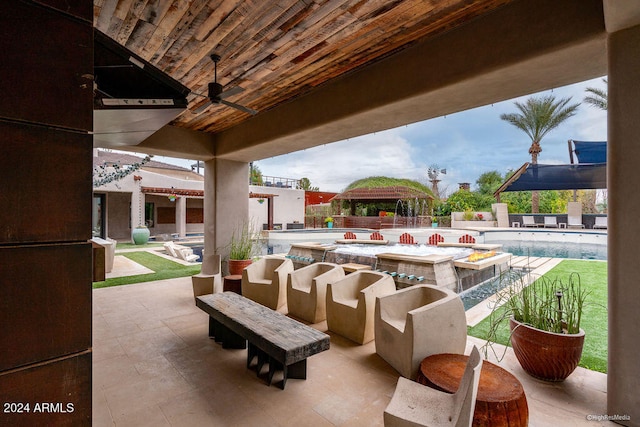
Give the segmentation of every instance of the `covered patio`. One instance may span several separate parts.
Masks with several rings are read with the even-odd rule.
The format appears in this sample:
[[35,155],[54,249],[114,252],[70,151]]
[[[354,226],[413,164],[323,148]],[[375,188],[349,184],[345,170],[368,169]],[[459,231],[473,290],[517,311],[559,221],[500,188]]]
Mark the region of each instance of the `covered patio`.
[[[382,426],[384,410],[392,396],[399,374],[375,353],[375,341],[361,346],[330,332],[331,348],[309,358],[307,380],[288,380],[286,390],[267,385],[264,378],[257,378],[255,371],[246,369],[246,350],[224,349],[208,337],[208,316],[194,305],[191,281],[189,277],[177,279],[100,289],[93,291],[93,425],[97,427],[117,425],[154,426],[195,426],[202,425],[253,426]],[[591,422],[587,416],[606,414],[606,375],[579,367],[568,379],[561,383],[550,383],[537,380],[524,373],[510,349],[500,366],[514,374],[524,386],[529,408],[530,425],[537,427],[578,426],[585,425],[601,426],[616,425],[609,421]],[[467,355],[473,344],[482,345],[480,340],[468,336]],[[326,333],[326,321],[312,326]]]
[[[249,162],[416,122],[605,75],[608,85],[609,281],[609,363],[606,407],[597,412],[631,416],[624,424],[640,426],[638,342],[634,325],[640,321],[637,255],[627,249],[635,243],[640,227],[633,213],[638,201],[640,147],[634,143],[640,127],[640,91],[639,80],[640,6],[635,0],[506,0],[421,2],[414,0],[383,2],[344,0],[325,2],[292,1],[277,9],[268,2],[221,1],[213,2],[34,1],[2,2],[0,15],[8,31],[0,41],[5,65],[0,83],[4,96],[0,109],[3,147],[0,159],[0,179],[8,190],[0,195],[4,209],[0,211],[0,251],[2,255],[0,297],[6,309],[0,311],[0,342],[8,351],[0,353],[0,394],[15,402],[23,396],[50,401],[74,401],[74,414],[47,414],[49,422],[85,424],[91,419],[91,393],[110,388],[91,376],[92,359],[100,360],[106,351],[125,352],[123,333],[145,333],[128,352],[150,362],[158,351],[177,350],[187,344],[163,339],[168,322],[183,320],[175,315],[183,309],[186,317],[200,316],[179,303],[170,310],[155,296],[131,297],[134,311],[128,305],[97,307],[114,313],[104,336],[99,317],[92,332],[92,300],[91,273],[90,163],[93,144],[205,161],[206,174],[204,208],[206,252],[227,246],[236,222],[247,218]],[[114,42],[133,51],[124,64],[107,65],[129,70],[157,68],[160,75],[179,80],[176,94],[146,93],[144,85],[122,85],[131,92],[115,92],[97,76],[93,42],[96,29]],[[115,418],[137,405],[140,411],[158,403],[149,393],[160,393],[172,378],[156,366],[128,365],[132,377],[158,372],[159,382],[134,384],[132,395],[146,396],[132,405],[109,408]],[[239,87],[231,100],[259,111],[256,116],[217,102],[195,114],[207,101],[202,94],[215,77],[210,54],[221,54],[220,82],[231,89]],[[556,416],[569,408],[572,392],[545,387],[530,394],[557,396],[558,406],[531,411],[533,417]],[[182,111],[170,124],[164,114],[151,130],[141,118],[154,102]],[[103,124],[115,124],[120,132],[109,132],[111,144],[95,137]],[[583,424],[591,409],[581,408],[574,424]],[[324,396],[310,393],[306,399],[322,403]],[[126,118],[111,121],[113,110],[119,110]],[[26,417],[11,416],[9,423],[25,423]],[[117,297],[128,288],[109,290]]]

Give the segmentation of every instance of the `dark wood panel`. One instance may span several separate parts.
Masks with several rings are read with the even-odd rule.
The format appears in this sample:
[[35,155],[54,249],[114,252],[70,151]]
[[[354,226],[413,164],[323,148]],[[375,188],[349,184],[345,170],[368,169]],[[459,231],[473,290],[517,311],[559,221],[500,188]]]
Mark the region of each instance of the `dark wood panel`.
[[193,223],[204,223],[204,209],[202,208],[187,208],[186,211],[186,223],[192,224]]
[[[441,0],[435,1],[413,0],[366,1],[358,0],[309,1],[303,0],[280,0],[274,8],[274,2],[262,1],[220,0],[213,2],[204,0],[155,2],[104,0],[94,0],[94,26],[111,38],[124,45],[197,93],[207,93],[207,84],[214,79],[214,66],[208,55],[218,53],[222,59],[218,66],[218,81],[228,88],[239,86],[246,90],[229,97],[229,101],[264,111],[294,99],[325,83],[349,72],[376,62],[427,37],[434,37],[499,8],[513,0]],[[249,115],[224,105],[212,105],[201,113],[183,112],[173,123],[178,126],[210,132],[221,132],[248,119]],[[207,102],[202,96],[190,95],[191,111]]]
[[0,91],[2,98],[0,105],[0,117],[88,131],[92,131],[93,105],[93,31],[90,23],[64,17],[59,12],[25,2],[3,1],[0,5],[0,26],[5,30],[0,38],[0,50],[2,57],[0,68]]
[[92,164],[91,165],[92,140],[91,135],[35,126],[0,121],[0,181],[4,187],[0,194],[0,243],[19,243],[65,241],[87,241],[91,236]]
[[80,352],[91,347],[92,293],[91,285],[92,263],[91,243],[83,243],[55,245],[12,246],[0,247],[0,326],[0,371],[6,370],[72,353]]
[[34,0],[35,2],[58,10],[62,12],[81,19],[91,22],[93,15],[93,10],[92,3],[87,0]]
[[90,351],[80,353],[71,355],[42,364],[0,374],[0,402],[4,405],[11,402],[29,404],[29,409],[27,413],[22,405],[23,412],[17,412],[18,406],[8,407],[9,411],[4,411],[4,407],[0,408],[0,425],[17,427],[48,426],[91,426],[92,408],[91,386],[92,372],[92,355]]
[[176,224],[176,212],[175,208],[171,207],[157,207],[157,219],[156,224]]

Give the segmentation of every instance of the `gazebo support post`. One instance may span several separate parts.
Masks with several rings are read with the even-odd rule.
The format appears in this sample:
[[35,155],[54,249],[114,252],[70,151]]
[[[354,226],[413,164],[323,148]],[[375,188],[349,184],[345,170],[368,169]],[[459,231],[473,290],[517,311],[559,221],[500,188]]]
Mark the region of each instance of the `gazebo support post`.
[[273,198],[272,196],[267,198],[268,218],[268,227],[267,225],[268,230],[273,230],[274,226],[274,221],[273,202]]

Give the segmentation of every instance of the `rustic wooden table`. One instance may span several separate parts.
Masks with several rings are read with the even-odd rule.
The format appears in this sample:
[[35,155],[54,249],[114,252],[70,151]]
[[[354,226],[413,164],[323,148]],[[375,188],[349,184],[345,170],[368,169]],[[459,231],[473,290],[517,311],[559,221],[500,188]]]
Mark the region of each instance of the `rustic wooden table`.
[[246,339],[249,343],[247,366],[250,367],[253,360],[257,356],[257,374],[259,375],[264,362],[269,364],[268,382],[270,386],[275,370],[282,370],[284,376],[281,386],[283,390],[288,378],[306,379],[306,358],[329,348],[330,344],[328,335],[233,292],[224,292],[197,297],[196,305],[210,315],[209,335],[221,341],[224,347],[244,348]]
[[[515,427],[528,425],[528,406],[523,387],[517,378],[502,368],[485,360],[482,366],[473,421],[473,426],[502,426]],[[468,360],[468,356],[456,354],[437,354],[425,358],[421,363],[417,381],[422,384],[432,387],[445,392],[453,393],[457,390]]]

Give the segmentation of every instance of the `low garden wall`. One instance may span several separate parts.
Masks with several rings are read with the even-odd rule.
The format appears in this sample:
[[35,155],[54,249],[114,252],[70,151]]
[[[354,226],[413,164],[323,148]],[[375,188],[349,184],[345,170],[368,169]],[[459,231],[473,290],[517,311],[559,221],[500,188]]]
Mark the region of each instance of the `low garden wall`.
[[451,228],[462,228],[485,227],[496,227],[497,223],[494,219],[492,212],[474,212],[470,213],[464,212],[451,212]]

